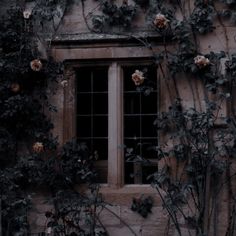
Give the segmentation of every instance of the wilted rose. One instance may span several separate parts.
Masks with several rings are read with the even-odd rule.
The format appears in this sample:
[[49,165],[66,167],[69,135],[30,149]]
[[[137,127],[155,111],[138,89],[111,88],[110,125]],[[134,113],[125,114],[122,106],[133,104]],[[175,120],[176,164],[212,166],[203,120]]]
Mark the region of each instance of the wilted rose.
[[42,142],[36,142],[34,143],[32,148],[34,152],[39,153],[40,153],[44,150],[44,146]]
[[23,12],[23,16],[25,19],[29,19],[31,15],[31,11],[29,10],[24,10]]
[[40,71],[41,70],[43,65],[42,66],[42,62],[38,59],[35,59],[30,62],[30,66],[33,71]]
[[169,22],[169,21],[165,16],[165,15],[158,13],[155,18],[153,22],[156,27],[161,29],[166,28]]
[[210,64],[210,60],[204,56],[200,55],[196,56],[194,59],[194,63],[200,68],[206,67],[206,66]]
[[16,93],[20,91],[20,85],[17,83],[12,83],[10,88],[12,92]]
[[68,81],[66,80],[62,80],[61,83],[62,87],[67,87],[68,85]]
[[51,234],[52,232],[52,227],[48,227],[46,230],[46,234]]
[[132,74],[132,79],[136,86],[137,86],[141,85],[144,81],[145,77],[144,79],[143,72],[142,71],[136,70],[135,69],[135,73]]

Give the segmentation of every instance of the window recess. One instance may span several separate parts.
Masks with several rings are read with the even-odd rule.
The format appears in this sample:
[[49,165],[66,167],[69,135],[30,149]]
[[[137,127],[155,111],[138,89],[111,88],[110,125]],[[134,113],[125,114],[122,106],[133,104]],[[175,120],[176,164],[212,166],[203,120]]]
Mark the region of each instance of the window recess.
[[[125,184],[148,184],[147,177],[156,171],[156,156],[154,151],[149,147],[158,145],[158,139],[156,130],[153,123],[157,117],[158,109],[158,88],[156,67],[152,66],[131,66],[127,67],[123,67],[123,118],[124,138],[125,152],[124,156],[125,160]],[[149,95],[145,94],[145,91],[136,86],[132,80],[132,75],[136,70],[144,71],[145,78],[144,82],[141,86],[147,87]],[[133,157],[127,156],[127,148],[132,149]]]
[[108,67],[83,67],[78,69],[77,70],[77,79],[76,77],[77,85],[77,110],[76,114],[77,122],[77,137],[79,142],[85,142],[92,154],[96,154],[98,158],[95,164],[98,172],[99,182],[102,183],[107,183],[107,170],[108,148]]

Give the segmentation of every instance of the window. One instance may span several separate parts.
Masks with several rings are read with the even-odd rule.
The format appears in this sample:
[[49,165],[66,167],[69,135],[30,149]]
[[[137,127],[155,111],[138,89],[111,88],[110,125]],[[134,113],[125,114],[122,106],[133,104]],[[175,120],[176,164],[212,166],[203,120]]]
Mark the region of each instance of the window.
[[[65,101],[65,103],[70,103],[69,108],[76,106],[76,113],[66,114],[66,119],[75,123],[71,127],[71,134],[78,137],[79,141],[85,141],[92,152],[98,153],[98,159],[96,165],[100,177],[99,182],[106,183],[110,186],[118,187],[127,184],[144,184],[148,183],[146,179],[148,175],[156,170],[155,153],[147,147],[158,144],[157,134],[153,123],[156,118],[158,110],[158,92],[157,71],[156,67],[147,62],[133,61],[135,62],[115,62],[104,64],[95,63],[87,64],[73,65],[74,75],[70,82]],[[151,84],[152,89],[149,95],[145,96],[143,91],[139,91],[131,79],[133,73],[136,69],[146,71],[145,76],[146,77],[145,84]],[[149,160],[146,164],[134,162],[127,160],[124,147],[134,148],[134,153]],[[77,97],[70,97],[74,92]],[[72,118],[74,114],[76,119]]]
[[98,163],[101,165],[97,165],[99,179],[100,177],[99,182],[103,183],[107,183],[107,169],[108,147],[108,67],[84,67],[80,68],[76,71],[77,93],[77,136],[80,142],[85,142],[92,153],[96,153],[97,158],[98,156]]
[[[133,151],[137,158],[133,160],[125,159],[125,183],[130,184],[138,184],[147,183],[147,177],[155,171],[155,161],[151,161],[155,158],[155,154],[150,149],[151,146],[156,146],[158,141],[156,131],[154,128],[153,123],[156,118],[158,110],[158,92],[157,83],[156,68],[151,66],[130,66],[128,67],[123,67],[123,105],[123,121],[124,136],[123,138],[125,146],[133,149]],[[148,83],[149,85],[146,90],[140,91],[136,87],[131,79],[133,73],[137,69],[141,71],[146,71],[145,75],[146,79],[145,84]]]

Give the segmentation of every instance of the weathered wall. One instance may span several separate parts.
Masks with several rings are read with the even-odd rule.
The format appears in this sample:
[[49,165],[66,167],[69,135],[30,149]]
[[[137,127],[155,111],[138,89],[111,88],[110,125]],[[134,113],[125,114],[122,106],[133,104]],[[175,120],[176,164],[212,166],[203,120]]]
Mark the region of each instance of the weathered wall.
[[[108,187],[102,187],[101,191],[104,195],[105,199],[114,205],[108,208],[115,213],[117,217],[112,214],[105,209],[101,214],[101,221],[106,227],[111,236],[129,236],[133,234],[128,227],[124,225],[124,222],[129,225],[137,235],[146,236],[168,235],[173,236],[178,235],[163,209],[162,204],[158,195],[155,191],[149,187],[139,188],[141,187],[124,187],[120,189],[112,189]],[[106,60],[114,60],[126,58],[130,59],[138,57],[148,58],[151,54],[149,50],[135,43],[128,47],[126,38],[120,35],[104,34],[105,35],[91,33],[84,22],[81,1],[67,11],[65,16],[54,39],[53,54],[57,60],[76,60],[80,61],[101,59]],[[216,19],[215,25],[216,29],[212,34],[197,38],[202,53],[206,53],[212,51],[219,51],[223,50],[231,53],[236,52],[235,38],[236,32],[236,28],[229,22],[225,22],[224,26]],[[177,79],[177,86],[182,102],[185,107],[195,107],[200,110],[204,110],[205,106],[205,101],[201,81],[179,76]],[[220,236],[225,233],[229,218],[229,211],[230,207],[228,191],[226,186],[224,193],[219,196],[216,203],[218,210],[215,220],[218,227],[216,235]],[[150,215],[145,219],[130,210],[132,201],[132,197],[138,197],[145,193],[147,196],[152,195],[155,199],[155,204]],[[64,118],[64,88],[60,88],[53,100],[58,108],[58,112],[52,116],[55,124],[54,134],[59,136],[59,141],[63,143],[63,126],[65,125]],[[41,204],[44,198],[42,195],[40,198],[35,198],[35,204],[36,218],[32,225],[32,232],[38,232],[44,229],[44,222],[42,212],[51,206]],[[142,30],[144,29],[150,30],[150,25],[145,21],[144,12],[141,8],[138,15],[130,33],[148,34]],[[161,97],[160,106],[163,111],[170,105],[171,96],[168,92],[167,84],[165,80],[161,85]],[[99,3],[87,0],[85,6],[85,15],[88,16]],[[181,228],[183,235],[188,235],[191,230],[187,229],[183,219],[180,216]],[[157,41],[153,40],[154,50],[158,51],[162,50],[161,46]],[[226,104],[223,104],[220,116],[224,117],[228,111]],[[173,89],[172,84],[169,89]],[[119,38],[118,42],[114,39]],[[88,20],[90,25],[90,16]],[[227,36],[224,35],[227,31]]]
[[[111,236],[128,236],[133,235],[127,226],[124,225],[123,221],[131,227],[135,231],[136,235],[145,236],[169,235],[173,236],[178,235],[171,224],[169,233],[165,232],[169,225],[167,214],[163,211],[161,202],[156,192],[150,187],[138,187],[132,186],[119,189],[111,189],[108,187],[103,187],[101,191],[104,195],[105,199],[114,205],[108,208],[115,213],[119,218],[116,217],[105,209],[102,213],[101,219]],[[91,33],[84,22],[81,2],[79,2],[68,9],[63,20],[60,24],[57,34],[54,35],[52,52],[54,57],[58,60],[81,60],[95,60],[101,58],[105,60],[112,60],[128,58],[130,59],[140,57],[147,58],[152,54],[149,50],[134,43],[128,48],[126,44],[129,42],[126,37],[106,34],[104,35],[99,35]],[[199,37],[198,42],[203,54],[212,51],[219,51],[223,50],[231,53],[236,52],[235,35],[236,37],[236,28],[229,22],[225,22],[224,26],[216,20],[216,29],[213,34]],[[199,110],[204,109],[205,104],[201,81],[182,77],[178,79],[177,86],[183,101],[184,106],[189,107],[196,106]],[[50,196],[44,193],[38,193],[33,196],[33,207],[29,214],[29,218],[31,225],[31,231],[36,234],[45,230],[46,219],[44,215],[45,211],[53,209],[52,204],[46,203]],[[58,137],[61,144],[63,143],[63,132],[65,124],[65,114],[64,109],[65,101],[64,96],[65,92],[65,88],[59,87],[56,95],[52,97],[51,101],[57,106],[58,112],[50,115],[55,124],[54,135]],[[130,210],[132,198],[140,196],[145,193],[147,195],[152,195],[155,199],[155,203],[151,213],[146,220]],[[217,202],[219,211],[217,215],[217,220],[219,228],[217,235],[220,236],[225,232],[229,216],[228,214],[230,206],[228,199],[228,191],[224,191],[219,197]],[[132,34],[138,30],[140,34],[146,34],[143,29],[151,29],[145,21],[144,12],[141,8],[131,31]],[[168,106],[170,102],[170,96],[167,92],[166,84],[163,81],[161,95],[161,107],[164,111]],[[87,0],[85,6],[85,15],[89,17],[89,13],[97,6],[98,1]],[[160,44],[154,40],[155,51],[160,50]],[[222,117],[228,112],[224,103],[222,111]],[[184,235],[188,235],[188,231],[183,222]],[[114,39],[119,38],[118,42]],[[227,37],[224,35],[227,31]],[[8,5],[8,0],[5,5]]]

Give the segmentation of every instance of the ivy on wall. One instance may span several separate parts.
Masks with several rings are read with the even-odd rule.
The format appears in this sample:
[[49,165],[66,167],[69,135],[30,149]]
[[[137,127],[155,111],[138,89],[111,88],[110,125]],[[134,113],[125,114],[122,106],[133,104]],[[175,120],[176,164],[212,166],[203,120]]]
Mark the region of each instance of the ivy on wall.
[[[85,221],[85,225],[94,220],[94,214],[90,209],[102,203],[97,200],[96,188],[93,184],[96,174],[93,169],[94,158],[84,144],[79,144],[74,140],[67,143],[59,150],[57,140],[51,133],[54,125],[45,113],[56,112],[56,107],[50,103],[48,97],[55,93],[58,86],[66,86],[66,82],[63,78],[63,64],[53,61],[48,50],[47,59],[41,55],[38,49],[39,35],[35,26],[42,27],[61,13],[56,7],[66,1],[39,1],[35,5],[34,9],[30,11],[17,6],[9,9],[1,21],[0,52],[0,175],[0,235],[29,235],[28,215],[31,197],[28,193],[29,189],[33,191],[41,186],[48,186],[52,194],[52,200],[55,204],[55,211],[53,217],[46,215],[50,219],[45,226],[45,232],[54,232],[56,236],[63,233],[67,236],[67,230],[85,235],[89,235],[97,229],[95,221],[92,225],[94,229],[89,227],[87,231],[78,226],[78,218],[65,220],[69,217],[71,206],[68,202],[66,207],[57,204],[61,201],[62,191],[72,192],[67,194],[67,200],[76,194],[80,195],[74,188],[75,183],[89,183],[92,193],[90,198],[80,196],[77,200],[78,212],[87,210]],[[101,235],[104,230],[100,229],[101,233],[96,235]]]
[[[106,205],[99,194],[99,187],[95,184],[96,174],[93,168],[94,156],[90,153],[85,144],[79,144],[74,140],[65,144],[62,149],[58,151],[57,140],[50,134],[53,124],[44,113],[57,110],[47,99],[55,87],[66,86],[66,80],[62,80],[63,66],[50,58],[50,46],[47,50],[47,59],[43,58],[38,49],[38,41],[40,37],[37,30],[43,29],[50,21],[54,30],[52,38],[56,35],[59,26],[71,2],[64,0],[36,0],[33,10],[29,11],[17,6],[10,8],[5,17],[1,20],[0,53],[0,187],[1,197],[0,201],[2,224],[0,225],[3,235],[27,235],[29,231],[27,220],[27,214],[31,197],[26,194],[29,186],[49,186],[53,194],[55,212],[46,212],[47,224],[45,230],[48,234],[53,232],[57,235],[107,235],[106,230],[96,215],[96,209],[104,209]],[[176,145],[166,151],[162,146],[150,147],[156,151],[158,160],[164,160],[166,164],[151,175],[152,185],[160,195],[163,204],[179,235],[182,235],[178,218],[179,214],[183,217],[188,227],[193,230],[200,236],[208,233],[209,206],[208,197],[214,195],[214,202],[222,188],[223,173],[228,173],[228,183],[231,179],[230,164],[235,155],[235,119],[233,109],[225,121],[225,127],[217,132],[217,140],[212,139],[221,104],[226,100],[232,105],[232,88],[235,83],[236,65],[236,56],[226,48],[226,52],[212,52],[206,55],[199,52],[198,36],[210,34],[215,30],[214,23],[217,19],[224,30],[224,18],[235,21],[235,0],[224,0],[218,1],[227,6],[225,10],[216,10],[215,1],[195,0],[193,10],[187,13],[185,1],[155,1],[137,0],[131,3],[125,0],[119,6],[115,1],[99,0],[100,14],[94,14],[92,18],[92,32],[105,33],[112,27],[120,28],[119,34],[131,27],[140,10],[145,9],[147,27],[163,39],[164,51],[153,55],[153,61],[162,71],[162,79],[178,82],[178,73],[183,73],[192,78],[202,81],[205,86],[206,111],[200,112],[193,108],[184,111],[175,86],[176,98],[169,110],[160,115],[155,122],[156,128],[169,135],[169,139],[176,140]],[[152,200],[141,202],[136,199],[133,203],[133,209],[145,217],[151,212]],[[139,77],[133,78],[138,90],[145,93],[149,88],[148,79],[141,79],[143,73],[139,72]],[[91,191],[91,196],[81,196],[73,186],[82,182],[88,183]],[[232,216],[225,235],[233,235],[235,202],[232,203]],[[173,176],[172,158],[176,160],[177,171],[183,170],[180,175]],[[215,102],[209,101],[208,92],[212,92],[219,98]],[[151,50],[152,46],[148,40],[136,39]],[[170,72],[168,76],[162,69],[163,63],[167,63]],[[168,42],[175,42],[175,50],[168,50]],[[225,59],[226,74],[221,72],[222,59]],[[191,214],[186,214],[183,209],[187,204],[191,209]],[[182,19],[177,19],[175,15],[176,10],[180,12]],[[81,214],[87,216],[81,225]],[[81,8],[88,2],[82,1]],[[212,204],[212,212],[216,205]],[[226,45],[228,39],[225,33]],[[59,23],[55,25],[55,18]],[[226,161],[223,156],[229,157]],[[189,206],[190,201],[195,203]]]
[[[138,11],[145,6],[147,15],[146,20],[147,28],[155,30],[163,40],[164,50],[158,53],[154,53],[151,44],[148,39],[136,38],[138,42],[153,52],[154,63],[158,66],[162,74],[161,78],[167,85],[173,81],[175,91],[167,91],[176,95],[175,100],[169,110],[162,113],[154,123],[159,133],[167,137],[166,143],[172,141],[173,145],[162,143],[158,146],[152,146],[148,148],[156,151],[157,158],[162,164],[158,164],[157,171],[148,177],[162,200],[163,206],[174,225],[178,236],[183,234],[179,217],[183,219],[190,235],[210,235],[218,232],[216,218],[218,213],[216,209],[224,183],[224,175],[227,176],[227,184],[232,202],[228,226],[225,230],[225,235],[233,235],[235,231],[234,225],[235,217],[235,203],[234,198],[235,194],[232,189],[233,184],[231,162],[235,155],[235,111],[233,103],[234,70],[235,52],[230,52],[228,43],[229,39],[225,25],[225,20],[230,20],[231,24],[235,22],[235,1],[219,1],[218,4],[224,4],[223,8],[216,5],[216,1],[196,0],[188,3],[194,3],[193,8],[184,1],[134,1]],[[206,105],[205,111],[198,111],[195,107],[188,109],[183,109],[182,103],[177,86],[178,78],[185,74],[189,80],[198,79],[204,86],[204,98]],[[204,54],[200,51],[199,35],[210,35],[215,29],[216,20],[224,33],[223,37],[225,41],[225,51],[215,52]],[[138,91],[145,92],[145,88],[148,78],[143,78],[143,72],[134,72],[137,78],[133,79]],[[224,128],[218,128],[220,110],[223,103],[230,107],[230,115],[222,120]],[[148,160],[143,155],[136,158],[132,148],[127,148],[129,160],[142,160],[144,166]],[[99,30],[105,34],[106,28],[101,23]],[[167,64],[170,74],[163,70],[163,64]],[[174,43],[174,50],[168,47],[169,42]],[[210,99],[209,92],[215,95],[214,101]],[[209,222],[213,219],[211,231]],[[136,209],[136,205],[132,204],[132,208]],[[175,12],[179,12],[178,18]],[[122,30],[117,33],[123,34]]]

